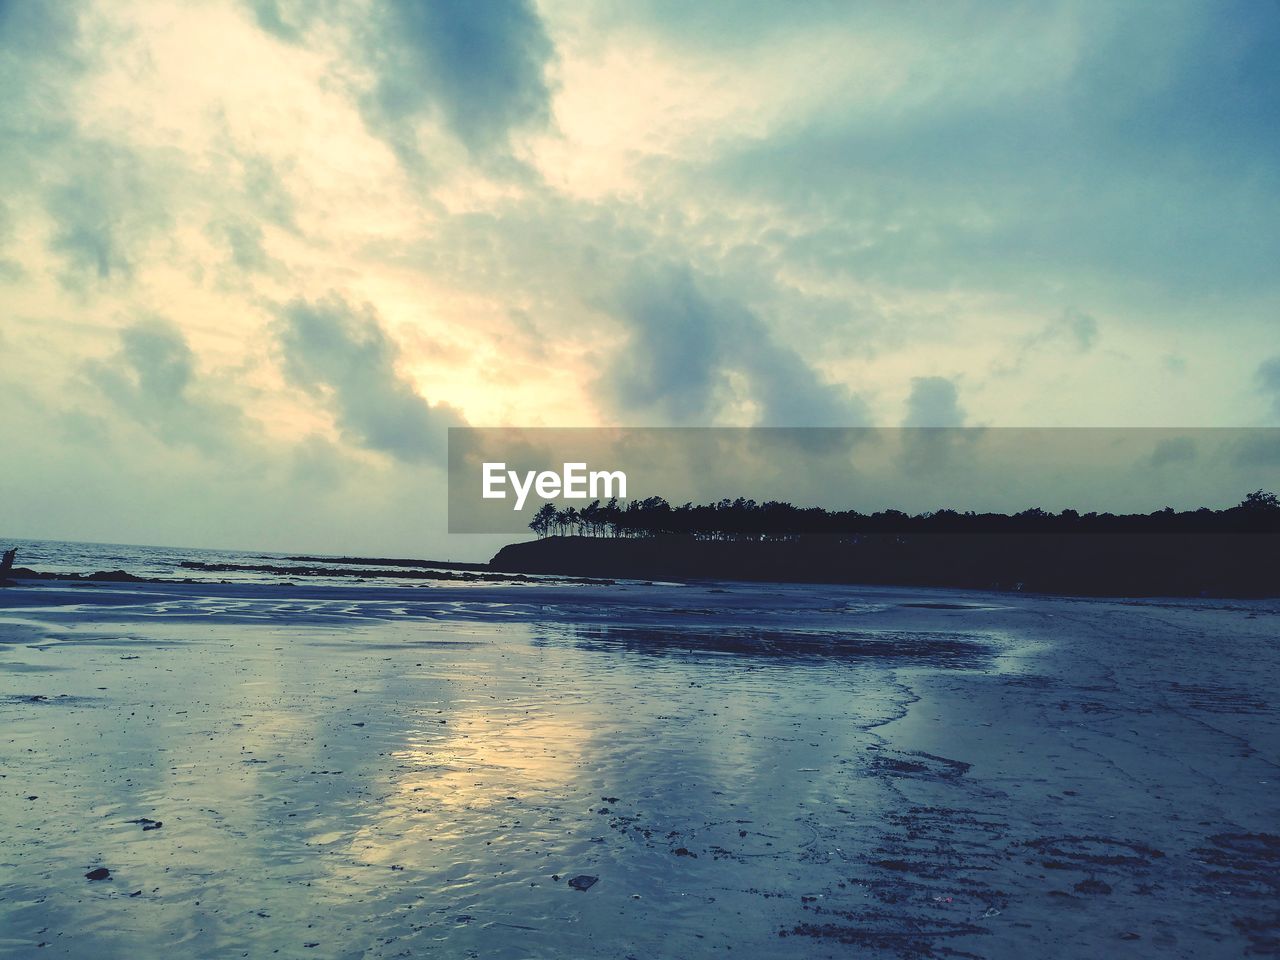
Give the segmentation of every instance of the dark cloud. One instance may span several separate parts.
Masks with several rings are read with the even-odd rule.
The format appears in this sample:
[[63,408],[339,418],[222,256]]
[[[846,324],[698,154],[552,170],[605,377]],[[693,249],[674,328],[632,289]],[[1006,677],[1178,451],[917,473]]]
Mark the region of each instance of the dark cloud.
[[1161,440],[1156,446],[1147,460],[1147,464],[1153,468],[1158,468],[1171,465],[1184,465],[1195,460],[1199,453],[1197,445],[1194,439],[1188,436],[1181,436]]
[[[1090,279],[1130,297],[1139,283],[1147,296],[1219,295],[1245,289],[1275,292],[1278,280],[1267,252],[1280,246],[1280,220],[1275,214],[1280,185],[1280,6],[1241,2],[1223,10],[1197,5],[1044,5],[1030,18],[1020,7],[956,5],[924,23],[880,14],[866,36],[910,37],[911,74],[892,97],[853,98],[843,110],[799,119],[773,136],[745,141],[692,178],[691,185],[713,196],[758,197],[815,226],[787,255],[810,268],[883,282],[947,290],[959,282],[1038,292],[1046,284]],[[1003,37],[1019,46],[1020,58],[1004,58],[994,47]]]
[[1260,389],[1270,400],[1275,415],[1280,416],[1280,353],[1260,363],[1255,375],[1255,379]]
[[261,226],[254,220],[223,219],[210,224],[206,232],[210,237],[225,244],[228,250],[231,264],[242,274],[266,271],[273,263],[263,245],[263,232]]
[[711,419],[713,394],[720,379],[718,335],[714,311],[694,285],[688,271],[669,267],[632,275],[619,292],[618,309],[628,329],[629,340],[610,372],[609,383],[620,409],[640,415],[655,414],[666,423],[701,423]]
[[655,417],[663,424],[710,424],[720,412],[731,373],[744,376],[749,387],[749,399],[760,407],[757,423],[763,426],[852,426],[867,422],[862,402],[841,385],[825,383],[797,352],[778,343],[765,323],[749,309],[733,301],[714,299],[705,293],[689,269],[669,265],[656,268],[637,267],[621,285],[613,309],[625,326],[629,337],[600,386],[611,396],[618,414],[636,424]]
[[377,83],[364,105],[372,130],[392,141],[403,157],[417,153],[413,125],[426,117],[440,120],[475,155],[504,151],[513,130],[545,124],[549,116],[549,91],[545,71],[555,51],[531,0],[489,0],[483,4],[463,0],[379,0],[371,20],[370,61],[377,74]]
[[[82,288],[86,279],[115,279],[130,276],[141,244],[148,232],[168,219],[162,198],[169,183],[153,163],[128,146],[85,134],[81,127],[82,83],[94,80],[94,69],[107,62],[106,44],[94,43],[88,31],[105,29],[85,4],[0,0],[0,141],[0,194],[29,201],[38,197],[52,223],[48,236],[49,249],[66,265],[61,279],[66,286]],[[14,274],[13,264],[0,271]]]
[[952,380],[938,376],[913,378],[911,391],[907,401],[907,410],[902,426],[907,427],[961,427],[964,423],[965,415],[960,406],[958,389]]
[[205,397],[197,381],[194,355],[183,334],[172,322],[159,318],[149,318],[134,323],[120,332],[120,348],[108,360],[90,361],[85,368],[86,377],[122,412],[150,430],[165,443],[172,445],[186,444],[216,452],[226,446],[241,429],[243,417],[238,409]]
[[731,364],[735,356],[749,378],[753,398],[762,408],[756,425],[771,427],[850,427],[869,424],[869,416],[863,401],[842,384],[826,382],[797,352],[777,342],[777,337],[758,316],[744,309],[739,312],[729,334],[734,339],[727,358]]
[[243,5],[261,29],[288,43],[303,43],[317,22],[344,22],[355,38],[353,57],[372,72],[375,81],[361,98],[361,109],[370,132],[387,142],[409,169],[419,169],[427,162],[416,129],[423,120],[437,122],[467,148],[474,160],[506,159],[513,131],[544,126],[550,118],[550,92],[546,72],[555,52],[533,0],[375,0],[357,15],[334,0],[242,0]]
[[0,0],[0,50],[11,56],[36,57],[52,57],[62,62],[63,67],[75,59],[74,51],[79,34],[77,5],[68,3],[33,3],[28,0]]
[[1234,442],[1229,445],[1232,461],[1241,466],[1252,469],[1264,468],[1265,472],[1251,474],[1243,485],[1244,489],[1261,487],[1274,490],[1276,478],[1276,470],[1280,465],[1280,430],[1268,428],[1259,429],[1231,431],[1237,435]]
[[261,28],[285,41],[293,43],[299,41],[312,17],[312,12],[309,4],[277,0],[244,0],[245,5]]
[[444,403],[431,404],[419,394],[411,381],[397,369],[399,349],[386,333],[371,306],[356,307],[335,296],[315,302],[295,300],[281,309],[275,330],[282,352],[284,374],[289,381],[324,401],[345,437],[367,448],[383,452],[405,462],[444,461],[448,427],[465,423],[458,412]]
[[951,472],[970,459],[984,436],[983,428],[964,428],[966,415],[959,401],[959,389],[953,380],[939,376],[913,377],[902,424],[904,428],[901,445],[901,462],[904,475],[918,481],[926,480],[936,491]]
[[45,194],[45,207],[54,224],[49,241],[50,250],[61,257],[67,268],[61,279],[67,287],[81,287],[86,276],[104,281],[131,277],[146,245],[171,219],[165,197],[172,184],[172,171],[156,168],[148,159],[126,148],[98,141],[79,141],[75,151],[75,162],[67,166]]
[[69,181],[53,189],[49,194],[47,208],[56,225],[50,243],[52,250],[63,256],[71,268],[87,271],[102,279],[129,273],[131,264],[121,239],[116,232],[113,211],[115,196],[95,183],[78,179]]
[[69,3],[35,3],[24,0],[0,0],[0,89],[5,92],[0,98],[0,193],[16,196],[44,178],[63,155],[68,135],[74,125],[67,116],[71,104],[70,81],[80,80],[86,64],[80,47],[80,5]]

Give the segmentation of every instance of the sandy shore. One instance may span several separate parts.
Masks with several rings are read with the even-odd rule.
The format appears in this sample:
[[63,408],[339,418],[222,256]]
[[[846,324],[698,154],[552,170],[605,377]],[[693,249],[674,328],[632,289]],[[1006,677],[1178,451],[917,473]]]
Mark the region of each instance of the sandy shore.
[[0,590],[0,956],[519,957],[1231,957],[1280,953],[1277,688],[1280,603],[1087,601],[935,591],[756,585],[381,587],[48,584]]

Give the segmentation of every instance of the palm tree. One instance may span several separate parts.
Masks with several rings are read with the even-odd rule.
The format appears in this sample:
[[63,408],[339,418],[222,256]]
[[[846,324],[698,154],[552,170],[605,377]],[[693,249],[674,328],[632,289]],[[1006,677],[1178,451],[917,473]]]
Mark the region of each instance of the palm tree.
[[581,517],[577,508],[570,506],[563,511],[561,522],[566,531],[581,533]]
[[546,537],[556,519],[556,507],[551,503],[544,503],[531,520],[528,526],[540,537]]

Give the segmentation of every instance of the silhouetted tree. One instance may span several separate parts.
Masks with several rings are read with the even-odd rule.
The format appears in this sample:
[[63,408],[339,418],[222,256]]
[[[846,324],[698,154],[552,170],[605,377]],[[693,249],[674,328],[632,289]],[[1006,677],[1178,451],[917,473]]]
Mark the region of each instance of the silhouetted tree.
[[1239,507],[1244,510],[1268,512],[1280,512],[1280,498],[1276,494],[1259,489],[1246,495]]
[[1080,513],[1070,508],[1056,514],[1035,506],[1014,514],[963,512],[945,509],[912,515],[892,508],[868,515],[853,511],[831,511],[816,507],[800,508],[782,501],[757,502],[746,498],[726,499],[701,505],[688,502],[674,508],[661,496],[632,500],[620,507],[616,497],[603,505],[597,500],[583,508],[557,508],[550,502],[539,508],[528,526],[541,537],[549,533],[638,538],[679,535],[709,540],[787,540],[819,533],[855,539],[868,535],[926,533],[1127,533],[1280,532],[1280,497],[1260,489],[1247,495],[1239,505],[1222,511],[1205,508],[1177,513],[1170,506],[1148,514]]
[[535,514],[533,519],[528,525],[540,538],[548,535],[555,520],[556,512],[555,505],[546,502]]

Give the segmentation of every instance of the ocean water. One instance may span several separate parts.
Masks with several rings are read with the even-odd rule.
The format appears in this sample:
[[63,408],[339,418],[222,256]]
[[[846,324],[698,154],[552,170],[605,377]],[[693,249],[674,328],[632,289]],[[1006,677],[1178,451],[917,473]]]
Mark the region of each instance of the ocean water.
[[0,548],[17,547],[16,565],[47,572],[70,573],[122,570],[144,577],[170,577],[205,576],[196,571],[185,570],[179,565],[184,561],[215,563],[257,564],[286,561],[284,555],[239,551],[226,551],[192,548],[45,540],[0,539]]
[[379,569],[421,573],[428,568],[392,563],[369,565],[367,575],[360,577],[315,575],[316,569],[350,570],[354,568],[339,557],[322,558],[318,556],[282,553],[47,540],[0,539],[0,548],[17,547],[16,566],[52,573],[86,573],[121,570],[143,578],[190,579],[204,582],[269,583],[281,580],[282,574],[257,570],[207,570],[182,566],[186,563],[214,565],[289,567],[296,571],[289,575],[309,582],[386,583],[396,579],[375,576]]

